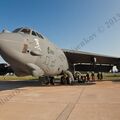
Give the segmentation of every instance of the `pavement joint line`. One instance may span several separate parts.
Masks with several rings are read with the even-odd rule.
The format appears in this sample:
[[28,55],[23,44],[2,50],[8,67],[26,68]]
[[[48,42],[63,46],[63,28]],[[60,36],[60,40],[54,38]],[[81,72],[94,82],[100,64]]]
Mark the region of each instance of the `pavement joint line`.
[[68,120],[68,119],[70,115],[74,109],[76,105],[80,99],[86,87],[82,88],[82,89],[78,97],[74,103],[71,103],[67,104],[67,105],[64,109],[58,116],[56,119],[57,120]]

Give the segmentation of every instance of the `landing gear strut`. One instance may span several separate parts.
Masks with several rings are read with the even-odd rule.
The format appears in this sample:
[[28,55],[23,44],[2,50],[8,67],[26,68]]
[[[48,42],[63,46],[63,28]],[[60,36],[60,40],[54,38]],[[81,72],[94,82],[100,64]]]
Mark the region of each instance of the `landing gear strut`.
[[74,80],[73,74],[69,71],[65,71],[64,70],[63,75],[61,78],[61,84],[65,84],[65,83],[69,84],[73,84]]
[[49,83],[50,81],[50,84],[54,85],[54,77],[50,77],[49,79],[50,79]]
[[38,79],[40,85],[45,85],[49,84],[49,78],[47,77],[39,77],[39,81]]

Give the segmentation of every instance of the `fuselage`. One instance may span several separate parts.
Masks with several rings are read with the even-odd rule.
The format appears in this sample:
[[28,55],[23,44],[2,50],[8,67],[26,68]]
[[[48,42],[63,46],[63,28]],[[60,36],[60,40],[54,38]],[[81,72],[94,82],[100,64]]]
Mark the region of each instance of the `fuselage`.
[[11,66],[16,74],[17,75],[22,76],[26,75],[43,76],[43,75],[47,76],[51,76],[58,75],[62,73],[62,71],[66,71],[68,68],[68,63],[67,59],[62,50],[52,43],[49,40],[39,33],[28,28],[19,28],[12,32],[4,32],[0,33],[0,53],[4,60],[8,62]]

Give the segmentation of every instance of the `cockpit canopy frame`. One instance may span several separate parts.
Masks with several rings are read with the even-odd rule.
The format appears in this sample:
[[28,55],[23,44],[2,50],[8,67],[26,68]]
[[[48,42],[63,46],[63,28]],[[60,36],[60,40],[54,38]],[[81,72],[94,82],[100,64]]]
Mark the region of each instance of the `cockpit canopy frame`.
[[17,33],[21,32],[25,34],[36,36],[42,39],[44,39],[44,37],[39,33],[29,28],[18,28],[14,30],[13,33]]

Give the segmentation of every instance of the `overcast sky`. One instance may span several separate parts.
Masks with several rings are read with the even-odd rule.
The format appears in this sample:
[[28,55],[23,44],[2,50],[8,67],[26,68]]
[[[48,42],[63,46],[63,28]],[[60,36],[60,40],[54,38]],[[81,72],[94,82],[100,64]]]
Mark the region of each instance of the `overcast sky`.
[[[1,0],[0,3],[0,30],[2,31],[3,28],[6,28],[11,31],[16,28],[18,27],[25,26],[32,28],[42,33],[58,46],[61,48],[71,49],[75,49],[83,51],[114,56],[120,56],[120,4],[120,0]],[[1,58],[0,62],[3,62]]]

